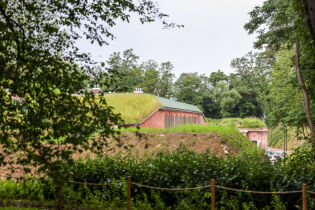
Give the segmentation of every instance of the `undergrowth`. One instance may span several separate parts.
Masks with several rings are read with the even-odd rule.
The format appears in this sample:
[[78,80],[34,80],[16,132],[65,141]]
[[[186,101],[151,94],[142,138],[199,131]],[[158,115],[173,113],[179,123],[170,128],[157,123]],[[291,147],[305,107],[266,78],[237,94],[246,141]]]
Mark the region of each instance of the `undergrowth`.
[[[308,190],[315,191],[313,180],[315,173],[313,166],[314,155],[309,148],[300,148],[300,150],[294,153],[288,158],[272,163],[263,155],[254,152],[243,156],[222,158],[203,154],[197,154],[183,149],[173,153],[160,153],[153,157],[145,157],[138,159],[128,156],[102,157],[86,160],[80,160],[71,165],[65,173],[64,203],[67,208],[77,209],[85,207],[94,208],[107,207],[107,209],[123,209],[126,205],[126,176],[131,176],[132,182],[158,187],[171,188],[183,188],[209,185],[211,179],[215,178],[216,184],[226,187],[259,191],[283,191],[300,190],[303,183],[307,184]],[[188,191],[161,191],[139,187],[132,185],[131,190],[133,209],[210,209],[211,193],[210,188]],[[218,189],[216,193],[216,208],[221,209],[301,209],[301,193],[280,195],[241,193]],[[13,199],[28,198],[48,201],[56,199],[55,185],[48,179],[31,182],[27,184],[21,183],[14,183],[10,181],[2,182],[0,196],[2,201]],[[104,186],[94,186],[73,184],[69,181],[109,184]],[[315,207],[315,198],[308,195],[308,205],[311,210]],[[29,192],[34,189],[38,192],[29,197]],[[122,184],[110,184],[110,183],[122,182]]]

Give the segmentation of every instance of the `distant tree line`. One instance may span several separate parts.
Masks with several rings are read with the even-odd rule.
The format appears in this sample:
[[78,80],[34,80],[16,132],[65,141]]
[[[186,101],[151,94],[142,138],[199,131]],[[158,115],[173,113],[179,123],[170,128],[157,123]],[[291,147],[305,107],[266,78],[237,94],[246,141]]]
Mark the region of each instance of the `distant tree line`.
[[[223,72],[219,70],[211,73],[209,76],[195,72],[183,73],[176,79],[173,72],[174,67],[170,61],[159,64],[155,60],[150,60],[140,63],[139,58],[132,49],[128,49],[123,52],[115,52],[111,54],[105,65],[109,72],[113,72],[117,73],[116,82],[112,84],[122,92],[132,92],[137,88],[142,88],[143,92],[153,94],[158,96],[177,100],[178,101],[196,105],[202,110],[206,117],[214,118],[231,117],[243,117],[250,116],[263,117],[263,112],[255,91],[247,88],[247,80],[238,73],[227,75]],[[107,92],[108,86],[100,88]],[[245,72],[250,77],[250,72]]]

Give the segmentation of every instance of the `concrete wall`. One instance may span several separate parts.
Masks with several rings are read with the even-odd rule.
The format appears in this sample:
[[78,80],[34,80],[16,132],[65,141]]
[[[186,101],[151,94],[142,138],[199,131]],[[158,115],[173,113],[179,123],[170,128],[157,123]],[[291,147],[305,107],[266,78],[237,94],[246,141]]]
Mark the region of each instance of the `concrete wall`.
[[246,134],[246,135],[251,141],[255,141],[259,142],[257,144],[259,147],[266,148],[267,146],[268,132],[266,131],[248,131]]
[[[168,124],[170,127],[181,124],[195,123],[196,124],[207,124],[207,122],[205,122],[204,118],[201,114],[178,111],[159,110],[156,112],[144,122],[140,125],[140,127],[147,128],[165,128],[165,124]],[[166,123],[165,120],[169,121]],[[183,120],[186,119],[185,121]]]

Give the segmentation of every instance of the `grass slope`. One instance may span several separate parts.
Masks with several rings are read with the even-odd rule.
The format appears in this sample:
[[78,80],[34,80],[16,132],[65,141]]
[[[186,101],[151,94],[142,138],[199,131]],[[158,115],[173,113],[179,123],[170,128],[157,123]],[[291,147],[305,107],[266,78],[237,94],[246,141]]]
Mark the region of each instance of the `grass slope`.
[[136,132],[136,131],[148,133],[181,133],[185,132],[200,133],[206,133],[213,132],[219,134],[231,134],[239,132],[235,127],[228,125],[218,125],[214,123],[210,123],[205,125],[195,124],[185,124],[165,129],[147,128],[140,128],[140,131],[136,128],[129,128],[121,129],[121,131],[126,132]]
[[[218,139],[222,147],[227,144],[230,150],[238,151],[233,154],[240,153],[245,153],[259,150],[256,145],[249,141],[249,139],[243,136],[239,131],[236,126],[226,125],[220,125],[216,123],[210,123],[206,125],[187,124],[169,128],[165,129],[139,128],[139,130],[135,128],[129,128],[121,129],[122,133],[122,136],[130,136],[122,141],[128,142],[127,139],[131,136],[127,133],[132,133],[137,132],[141,133],[145,136],[150,136],[157,141],[161,150],[168,151],[168,145],[171,144],[171,148],[178,147],[179,144],[175,145],[177,141],[183,140],[187,136],[187,142],[186,144],[183,142],[185,147],[192,151],[196,152],[202,147],[209,149],[213,147],[213,140]],[[195,145],[191,146],[192,142],[198,142],[201,138],[201,141],[204,137],[206,141],[203,143],[198,145],[198,148],[194,148]],[[172,136],[165,141],[161,141],[161,136],[168,136]],[[139,144],[133,147],[141,150]]]
[[249,117],[251,118],[243,118],[245,119],[239,118],[226,118],[222,119],[219,121],[211,119],[208,119],[209,122],[213,121],[221,125],[237,126],[237,122],[239,122],[241,123],[239,127],[240,128],[259,128],[266,127],[266,125],[264,122],[257,118]]
[[133,94],[123,93],[121,94],[107,94],[106,93],[105,98],[107,102],[110,106],[114,107],[114,112],[116,113],[120,113],[122,117],[125,121],[127,123],[137,123],[139,122],[149,115],[158,108],[162,106],[155,96],[147,94]]

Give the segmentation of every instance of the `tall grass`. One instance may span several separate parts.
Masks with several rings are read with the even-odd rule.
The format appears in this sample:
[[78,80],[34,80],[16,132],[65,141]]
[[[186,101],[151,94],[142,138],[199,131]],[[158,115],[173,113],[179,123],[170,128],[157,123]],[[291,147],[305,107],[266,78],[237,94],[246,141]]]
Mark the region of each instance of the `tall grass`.
[[236,127],[237,126],[237,122],[241,122],[243,120],[240,118],[223,118],[225,119],[221,119],[220,124],[221,125],[225,125],[233,127]]
[[231,126],[227,125],[218,125],[214,123],[210,123],[206,125],[192,124],[186,124],[173,127],[165,129],[147,128],[139,128],[141,129],[133,128],[125,128],[120,130],[123,132],[150,132],[171,133],[189,132],[198,133],[204,133],[213,132],[219,134],[230,134],[237,133],[239,132],[236,127]]

